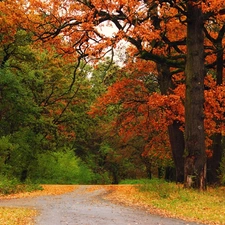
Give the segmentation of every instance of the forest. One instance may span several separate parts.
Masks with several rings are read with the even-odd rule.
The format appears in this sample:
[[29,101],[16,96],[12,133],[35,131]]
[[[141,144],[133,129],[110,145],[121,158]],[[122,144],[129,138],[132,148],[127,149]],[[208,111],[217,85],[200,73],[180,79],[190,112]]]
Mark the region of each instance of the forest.
[[225,185],[225,179],[225,44],[225,4],[224,0],[113,0],[0,0],[0,176],[1,182],[0,186],[11,183],[98,184],[117,184],[126,179],[159,178],[183,184],[185,188],[194,188],[206,191],[207,185]]

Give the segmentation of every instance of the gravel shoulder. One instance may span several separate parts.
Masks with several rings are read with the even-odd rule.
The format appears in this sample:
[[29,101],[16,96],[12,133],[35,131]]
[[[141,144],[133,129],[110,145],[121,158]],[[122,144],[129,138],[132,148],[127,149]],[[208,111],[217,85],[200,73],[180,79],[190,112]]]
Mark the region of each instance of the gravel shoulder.
[[108,193],[103,187],[89,192],[90,186],[86,185],[80,185],[78,189],[66,194],[53,196],[41,196],[33,198],[28,198],[5,200],[0,200],[0,206],[9,207],[24,207],[36,209],[39,213],[35,220],[35,225],[138,225],[196,225],[196,223],[190,223],[185,221],[152,215],[148,212],[134,207],[129,207],[115,204],[103,198],[103,196]]

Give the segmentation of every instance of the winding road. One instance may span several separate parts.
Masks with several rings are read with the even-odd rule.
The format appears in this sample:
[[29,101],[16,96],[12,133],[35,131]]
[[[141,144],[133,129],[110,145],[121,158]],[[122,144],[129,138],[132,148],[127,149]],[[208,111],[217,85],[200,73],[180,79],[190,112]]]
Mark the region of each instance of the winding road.
[[92,191],[93,192],[87,191],[90,186],[81,185],[79,188],[72,192],[66,194],[55,196],[44,196],[32,198],[27,198],[7,200],[0,200],[0,206],[15,207],[24,207],[33,208],[39,211],[39,215],[35,219],[35,224],[38,225],[196,225],[196,223],[190,223],[185,221],[157,216],[133,207],[127,207],[116,204],[104,199],[103,196],[107,191],[102,188]]

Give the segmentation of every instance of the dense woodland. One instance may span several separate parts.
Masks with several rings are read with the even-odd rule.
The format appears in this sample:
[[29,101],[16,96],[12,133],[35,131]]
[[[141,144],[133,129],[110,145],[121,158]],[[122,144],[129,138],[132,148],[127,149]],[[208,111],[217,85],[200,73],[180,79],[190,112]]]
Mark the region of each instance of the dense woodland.
[[225,54],[225,0],[176,0],[165,1],[141,0],[47,0],[0,0],[0,173],[1,179],[15,179],[21,182],[60,183],[97,183],[101,184],[118,183],[124,179],[136,179],[157,177],[181,183],[187,188],[192,187],[205,190],[208,184],[225,184],[225,62],[224,58]]

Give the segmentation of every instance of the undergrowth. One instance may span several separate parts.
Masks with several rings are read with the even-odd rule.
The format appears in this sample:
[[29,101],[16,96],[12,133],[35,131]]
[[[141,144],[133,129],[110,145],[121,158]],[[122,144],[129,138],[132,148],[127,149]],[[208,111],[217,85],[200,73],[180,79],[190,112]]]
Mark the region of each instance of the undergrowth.
[[22,183],[22,185],[16,178],[12,178],[10,179],[4,176],[0,176],[0,194],[5,195],[13,194],[23,192],[30,192],[36,190],[42,190],[42,188],[39,184],[35,184],[28,181],[26,183]]
[[122,184],[147,184],[152,182],[152,180],[148,179],[127,179],[123,180],[119,183]]

